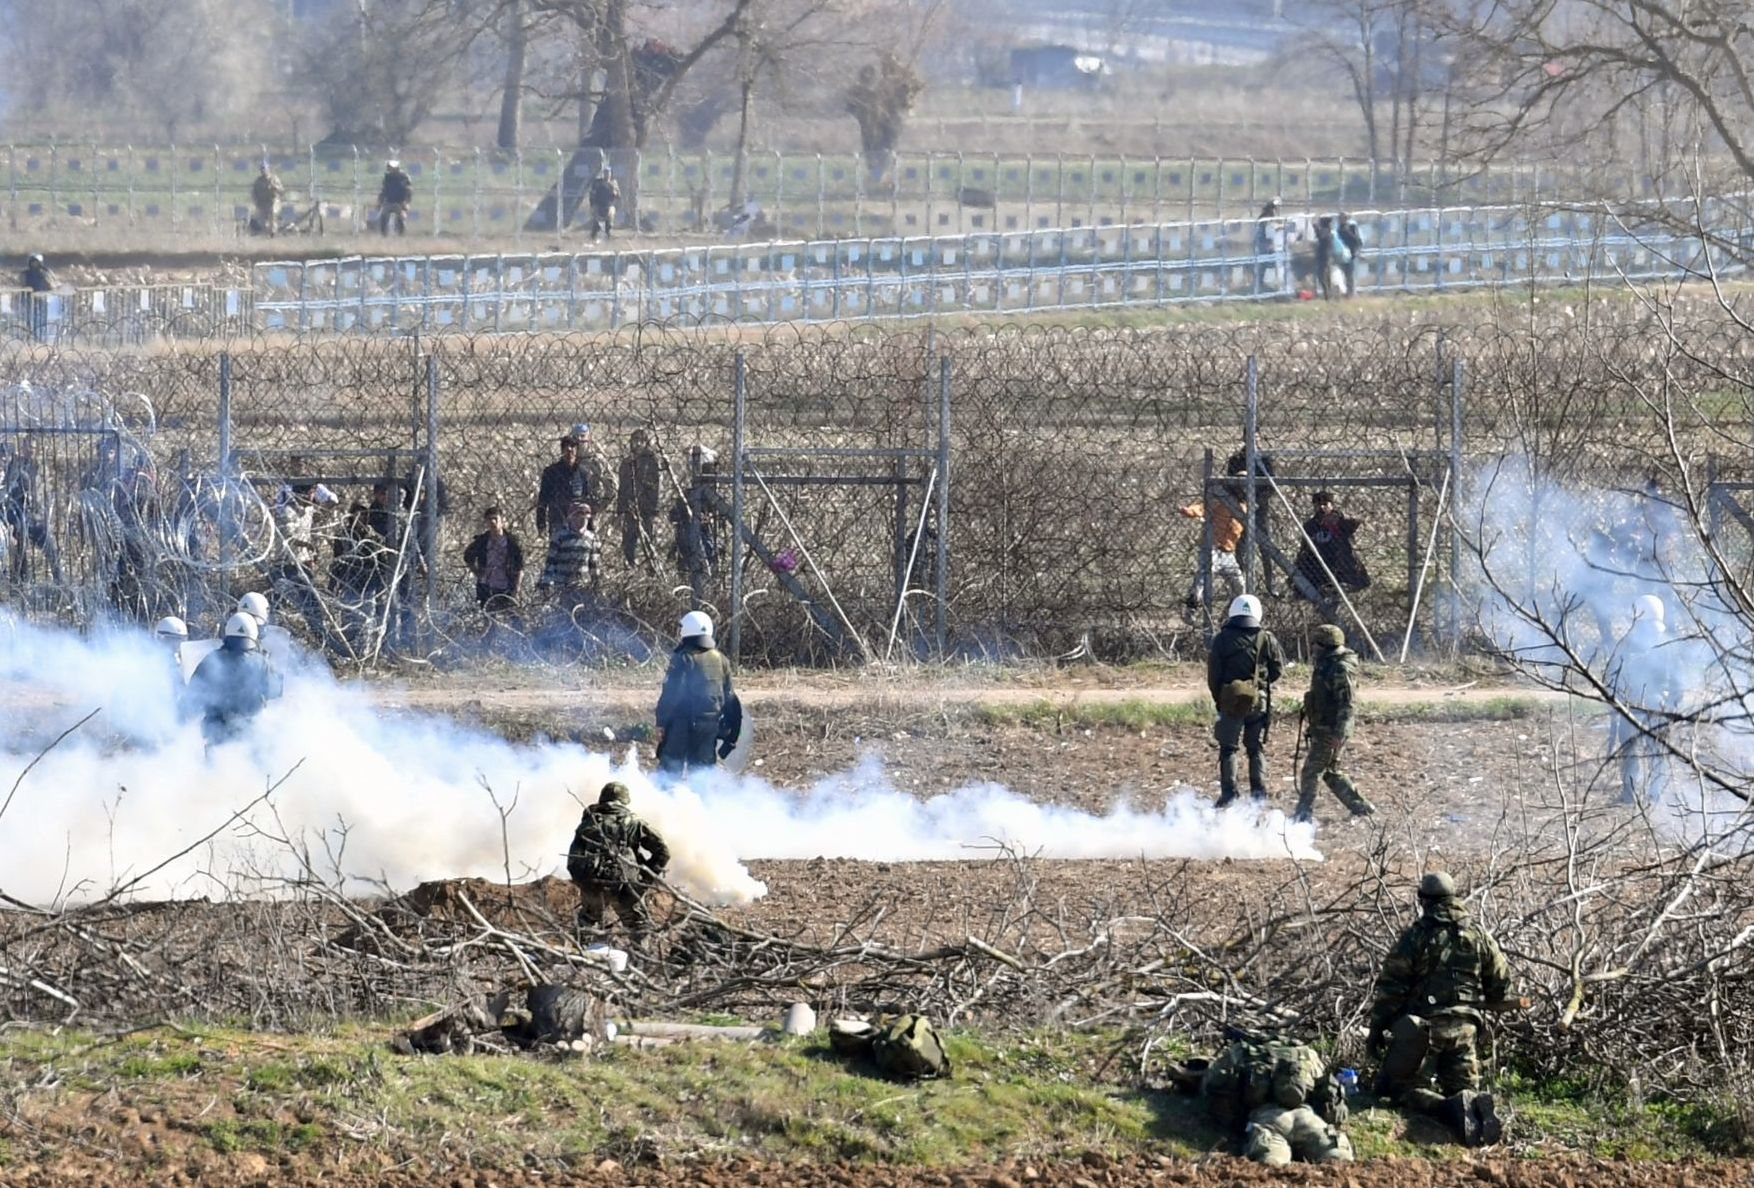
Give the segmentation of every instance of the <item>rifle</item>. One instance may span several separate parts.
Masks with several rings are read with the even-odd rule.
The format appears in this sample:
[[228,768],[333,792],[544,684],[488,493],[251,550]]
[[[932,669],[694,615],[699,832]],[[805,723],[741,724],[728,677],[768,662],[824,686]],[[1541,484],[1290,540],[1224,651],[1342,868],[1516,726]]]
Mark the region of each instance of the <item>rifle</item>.
[[1261,745],[1264,751],[1269,742],[1272,722],[1272,683],[1266,683],[1259,686],[1261,690],[1264,719],[1261,734]]
[[1297,738],[1294,748],[1294,755],[1292,768],[1294,775],[1300,771],[1301,754],[1305,743],[1307,730],[1306,707],[1300,703],[1298,719],[1299,724]]

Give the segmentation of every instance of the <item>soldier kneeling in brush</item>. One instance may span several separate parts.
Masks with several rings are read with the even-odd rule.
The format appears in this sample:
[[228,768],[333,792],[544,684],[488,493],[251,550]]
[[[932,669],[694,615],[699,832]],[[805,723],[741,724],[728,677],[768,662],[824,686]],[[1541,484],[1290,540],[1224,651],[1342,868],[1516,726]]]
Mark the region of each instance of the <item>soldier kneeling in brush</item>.
[[568,872],[579,889],[581,900],[576,919],[581,932],[603,930],[610,906],[636,942],[642,941],[650,927],[650,913],[644,897],[651,886],[663,873],[670,859],[668,847],[657,832],[631,812],[629,788],[618,781],[603,786],[597,803],[586,809],[574,835],[568,857]]

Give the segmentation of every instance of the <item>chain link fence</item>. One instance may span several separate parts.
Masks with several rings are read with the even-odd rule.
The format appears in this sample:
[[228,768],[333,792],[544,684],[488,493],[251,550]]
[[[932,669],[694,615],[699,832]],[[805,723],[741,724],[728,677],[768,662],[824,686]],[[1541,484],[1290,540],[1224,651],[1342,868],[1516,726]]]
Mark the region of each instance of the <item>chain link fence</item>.
[[[185,613],[209,628],[237,593],[275,582],[289,620],[340,659],[371,660],[386,647],[419,656],[493,649],[557,658],[641,658],[696,601],[734,623],[745,661],[821,664],[904,657],[1183,656],[1204,637],[1209,609],[1183,600],[1202,593],[1203,526],[1181,512],[1225,487],[1226,463],[1247,441],[1249,359],[1255,360],[1255,442],[1276,477],[1256,477],[1255,506],[1267,513],[1242,551],[1287,637],[1344,609],[1312,603],[1297,580],[1260,560],[1272,547],[1307,578],[1317,574],[1300,531],[1319,486],[1359,525],[1355,541],[1368,582],[1348,590],[1359,621],[1382,651],[1447,652],[1465,641],[1447,592],[1459,558],[1446,512],[1476,470],[1506,457],[1531,456],[1558,479],[1634,490],[1676,470],[1645,391],[1724,392],[1723,370],[1746,365],[1745,338],[1721,317],[1689,341],[1710,367],[1653,347],[1654,316],[1622,301],[1581,300],[1502,319],[1492,311],[1153,329],[1075,329],[1020,325],[768,327],[685,332],[642,327],[600,336],[466,336],[134,351],[82,351],[31,345],[2,349],[8,597],[36,614],[80,620]],[[588,425],[583,457],[601,564],[538,589],[550,540],[535,525],[536,494],[562,434]],[[516,604],[489,617],[461,557],[489,505],[503,508],[527,560]],[[1743,396],[1723,395],[1674,439],[1700,465],[1753,422]],[[46,567],[45,538],[58,548],[59,576]],[[310,503],[314,528],[287,523]],[[29,439],[35,468],[14,463]]]

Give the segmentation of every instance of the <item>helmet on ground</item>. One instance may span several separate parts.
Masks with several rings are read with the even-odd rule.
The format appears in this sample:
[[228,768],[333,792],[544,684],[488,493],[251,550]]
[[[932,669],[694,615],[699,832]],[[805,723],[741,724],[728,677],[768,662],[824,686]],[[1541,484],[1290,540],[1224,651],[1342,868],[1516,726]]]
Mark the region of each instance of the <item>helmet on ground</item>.
[[1252,595],[1244,594],[1233,599],[1228,608],[1227,618],[1245,620],[1248,625],[1258,626],[1261,622],[1262,608],[1259,599]]
[[630,803],[630,792],[626,785],[618,781],[612,781],[604,785],[599,793],[598,805],[620,804],[625,805]]
[[162,639],[169,639],[186,640],[188,636],[188,629],[184,620],[175,616],[167,616],[159,621],[155,628],[155,635]]
[[1453,878],[1448,872],[1435,871],[1425,874],[1419,883],[1418,894],[1422,900],[1440,901],[1455,898],[1456,890]]
[[1333,649],[1343,647],[1345,643],[1345,633],[1339,626],[1331,624],[1322,624],[1314,629],[1312,633],[1312,640],[1316,646],[1329,649]]
[[259,628],[256,620],[248,614],[241,611],[232,615],[226,622],[223,632],[223,638],[227,640],[240,639],[247,641],[249,646],[254,646],[259,637]]
[[1660,625],[1665,622],[1666,610],[1661,598],[1652,594],[1638,596],[1634,603],[1634,619],[1651,621]]
[[702,637],[710,641],[713,635],[714,625],[709,615],[700,611],[691,611],[682,616],[679,626],[680,638]]
[[242,596],[237,605],[237,611],[249,616],[255,620],[260,625],[266,625],[269,617],[269,605],[265,595],[259,592],[249,592]]

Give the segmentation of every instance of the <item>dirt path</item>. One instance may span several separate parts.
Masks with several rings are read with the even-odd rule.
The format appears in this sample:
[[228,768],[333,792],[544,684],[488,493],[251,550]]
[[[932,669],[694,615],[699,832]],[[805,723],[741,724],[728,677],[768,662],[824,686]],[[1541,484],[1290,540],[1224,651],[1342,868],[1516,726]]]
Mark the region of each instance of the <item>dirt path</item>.
[[[933,710],[959,703],[1017,707],[1042,703],[1058,707],[1109,706],[1132,702],[1155,704],[1205,703],[1208,695],[1203,680],[1191,673],[1183,680],[1104,684],[1087,678],[1063,677],[1058,684],[1019,683],[1012,681],[909,681],[883,677],[861,680],[832,675],[816,677],[790,673],[746,675],[738,680],[739,695],[754,708],[766,703],[814,709],[856,708],[869,709]],[[546,709],[569,710],[593,706],[647,706],[656,699],[658,676],[635,681],[619,678],[603,684],[569,687],[506,683],[503,687],[458,684],[378,685],[373,694],[384,705],[449,712],[465,707],[482,711],[539,712]],[[1360,689],[1362,702],[1393,705],[1442,704],[1477,705],[1508,697],[1564,701],[1562,694],[1498,683],[1465,682],[1457,684],[1374,683],[1366,680]]]

